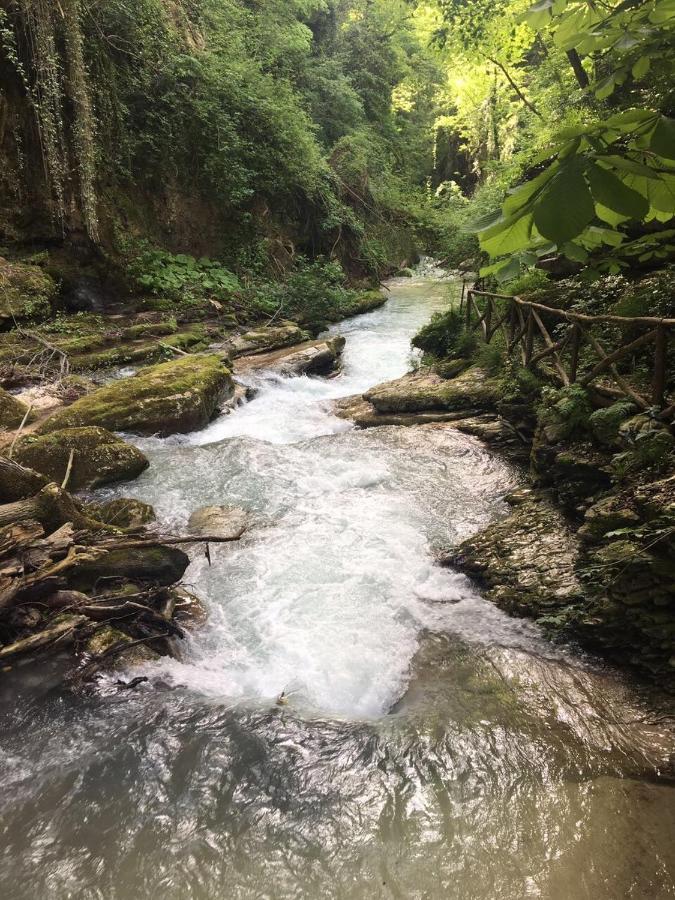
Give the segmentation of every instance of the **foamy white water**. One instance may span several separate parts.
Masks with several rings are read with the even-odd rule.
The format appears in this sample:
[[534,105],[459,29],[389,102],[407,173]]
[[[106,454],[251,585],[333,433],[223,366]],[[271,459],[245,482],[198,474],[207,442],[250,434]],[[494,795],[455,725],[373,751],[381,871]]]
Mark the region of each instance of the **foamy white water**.
[[424,630],[455,632],[467,640],[509,646],[542,646],[537,630],[530,624],[512,620],[481,599],[464,576],[434,566],[434,546],[463,539],[504,511],[500,496],[517,480],[507,464],[495,460],[477,441],[443,426],[358,430],[332,413],[332,401],[405,373],[417,362],[409,340],[434,311],[446,308],[457,287],[436,277],[399,281],[385,307],[334,328],[346,336],[343,373],[337,378],[287,377],[261,372],[251,381],[259,391],[254,400],[186,439],[142,442],[153,465],[133,487],[133,494],[155,505],[162,519],[181,529],[192,510],[210,504],[239,504],[254,513],[254,524],[248,535],[235,546],[212,548],[212,566],[198,556],[186,575],[209,602],[210,622],[192,638],[182,661],[164,661],[158,665],[175,681],[215,697],[268,698],[292,690],[296,703],[345,715],[370,716],[385,713],[407,687],[410,664]]

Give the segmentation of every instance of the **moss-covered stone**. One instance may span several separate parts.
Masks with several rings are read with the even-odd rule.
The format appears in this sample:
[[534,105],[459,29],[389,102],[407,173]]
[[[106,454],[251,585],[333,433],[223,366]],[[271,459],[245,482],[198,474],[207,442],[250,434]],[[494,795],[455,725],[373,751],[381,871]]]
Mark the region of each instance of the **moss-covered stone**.
[[28,411],[28,406],[0,387],[0,432],[15,429],[20,425]]
[[73,461],[68,484],[69,491],[97,487],[108,483],[136,478],[148,465],[148,460],[140,450],[103,428],[92,426],[56,430],[47,434],[29,435],[19,440],[15,446],[14,457],[17,462],[43,474],[59,484],[63,481],[72,449]]
[[175,546],[153,546],[112,550],[92,561],[82,562],[74,569],[69,577],[69,585],[77,589],[90,589],[102,579],[120,578],[137,582],[168,586],[176,583],[181,579],[190,562],[189,557]]
[[50,276],[37,266],[8,261],[0,257],[0,329],[10,327],[15,322],[42,321],[50,316],[52,311],[51,303],[55,300],[58,290],[56,283]]
[[[153,661],[159,658],[159,654],[146,645],[134,644],[134,640],[128,635],[111,625],[103,625],[97,629],[85,644],[85,652],[95,659],[100,659],[110,654],[110,667],[117,667],[138,665],[142,663]],[[133,645],[126,649],[121,649],[112,656],[111,651],[114,649],[126,645]]]
[[500,390],[498,381],[487,374],[483,369],[474,366],[453,379],[447,380],[426,369],[407,375],[402,378],[380,385],[367,392],[364,396],[379,412],[418,412],[430,410],[456,411],[461,410],[494,410],[500,398]]
[[91,503],[86,506],[86,513],[93,518],[110,525],[124,529],[138,529],[156,519],[155,511],[152,506],[136,499],[130,498],[120,498],[103,503]]
[[186,357],[151,367],[131,378],[115,381],[75,402],[46,421],[40,430],[44,433],[60,429],[89,425],[97,425],[110,430],[144,434],[157,434],[162,436],[196,430],[208,424],[217,412],[219,405],[234,393],[234,385],[230,372],[216,355]]
[[384,305],[388,299],[384,292],[378,289],[374,289],[356,294],[352,296],[342,304],[339,313],[335,320],[346,318],[370,312]]
[[632,403],[625,401],[620,401],[605,408],[597,410],[590,415],[589,422],[593,436],[601,445],[611,448],[617,447],[619,443],[619,431],[621,424],[635,413],[635,407]]

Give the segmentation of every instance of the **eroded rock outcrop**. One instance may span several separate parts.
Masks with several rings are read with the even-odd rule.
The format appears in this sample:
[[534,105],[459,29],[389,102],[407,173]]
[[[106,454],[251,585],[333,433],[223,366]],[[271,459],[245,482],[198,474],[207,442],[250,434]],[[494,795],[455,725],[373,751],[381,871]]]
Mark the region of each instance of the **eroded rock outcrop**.
[[580,550],[574,530],[550,498],[543,493],[526,487],[512,493],[507,499],[513,508],[510,514],[462,543],[457,549],[442,558],[441,564],[454,566],[472,575],[485,591],[486,597],[511,614],[537,618],[563,611],[583,598],[584,592],[576,571]]
[[266,352],[280,348],[294,345],[310,340],[311,335],[294,322],[283,322],[278,325],[263,327],[234,336],[219,348],[228,351],[233,358],[239,356]]
[[236,365],[237,372],[244,372],[259,369],[269,369],[287,376],[314,375],[329,375],[339,369],[342,351],[345,345],[345,337],[337,336],[325,340],[309,342],[275,351],[239,358]]

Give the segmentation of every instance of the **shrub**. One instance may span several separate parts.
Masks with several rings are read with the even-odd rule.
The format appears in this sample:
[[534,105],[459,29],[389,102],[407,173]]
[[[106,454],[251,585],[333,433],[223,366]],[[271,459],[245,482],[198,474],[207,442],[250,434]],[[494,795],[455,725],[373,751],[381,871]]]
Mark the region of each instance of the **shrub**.
[[589,427],[590,417],[593,411],[587,391],[579,385],[571,385],[564,388],[558,389],[550,387],[543,387],[541,394],[542,399],[538,409],[539,422],[545,426],[555,426],[558,440],[573,436],[580,436],[586,433]]
[[166,250],[145,246],[129,262],[129,271],[138,286],[147,290],[156,295],[164,295],[177,300],[183,299],[186,295],[197,294],[214,296],[224,300],[240,287],[237,277],[230,271],[217,262],[205,257],[198,259],[185,254],[174,255]]
[[619,401],[606,408],[600,409],[592,413],[589,419],[590,427],[594,437],[603,445],[611,447],[616,443],[621,423],[635,413],[635,406],[627,401]]
[[468,358],[476,348],[476,339],[474,334],[466,331],[464,321],[458,310],[453,307],[445,312],[435,314],[429,323],[420,330],[412,340],[413,346],[421,350],[426,354],[438,358],[456,355]]

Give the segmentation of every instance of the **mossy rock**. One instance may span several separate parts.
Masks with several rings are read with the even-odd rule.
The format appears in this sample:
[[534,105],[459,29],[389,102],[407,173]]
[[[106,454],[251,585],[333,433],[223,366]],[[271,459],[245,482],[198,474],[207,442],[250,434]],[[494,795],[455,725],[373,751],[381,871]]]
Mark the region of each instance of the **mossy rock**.
[[374,289],[369,291],[359,293],[347,299],[340,309],[339,314],[336,319],[351,317],[369,312],[381,307],[386,303],[388,298],[383,292],[378,289]]
[[164,436],[176,433],[185,433],[205,427],[216,414],[220,404],[234,394],[234,384],[230,372],[217,355],[185,357],[151,367],[130,378],[115,381],[84,397],[48,419],[40,429],[42,433],[88,425],[95,425],[115,431]]
[[134,498],[120,498],[104,503],[91,503],[86,506],[86,513],[93,518],[106,524],[125,529],[138,529],[156,519],[155,509],[150,505]]
[[429,410],[493,410],[500,398],[500,390],[498,381],[487,374],[483,369],[474,366],[453,379],[444,379],[428,370],[423,370],[375,387],[363,395],[379,412],[419,412]]
[[414,273],[412,269],[407,267],[403,267],[405,268],[400,269],[395,273],[395,277],[402,278],[410,278],[414,277]]
[[150,583],[162,586],[169,586],[179,582],[190,562],[189,556],[176,547],[159,545],[154,546],[112,550],[94,560],[80,563],[69,575],[69,586],[81,590],[91,589],[102,579],[120,578],[143,583]]
[[625,420],[630,418],[635,412],[636,408],[632,403],[625,401],[619,401],[606,408],[597,410],[590,415],[589,422],[593,436],[601,445],[612,448],[619,445],[619,435],[620,427]]
[[111,656],[110,663],[111,667],[132,666],[159,659],[159,654],[147,646],[140,644],[134,644],[134,640],[128,635],[110,625],[105,625],[98,628],[85,645],[85,652],[90,656],[96,659],[103,658],[115,648],[121,645],[132,645],[126,650],[120,650]]
[[0,387],[0,431],[18,428],[23,420],[28,408],[24,403]]
[[43,321],[52,314],[52,303],[56,298],[58,291],[56,282],[40,268],[36,266],[13,262],[0,258],[0,329],[11,327],[14,322]]
[[63,481],[67,468],[71,450],[74,451],[72,468],[68,483],[69,490],[78,490],[97,487],[108,483],[136,478],[148,465],[148,460],[140,450],[101,427],[90,426],[56,430],[47,434],[29,435],[19,440],[14,451],[14,457],[17,462],[43,474],[59,484]]

